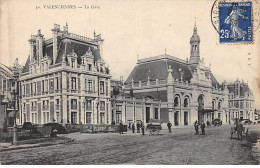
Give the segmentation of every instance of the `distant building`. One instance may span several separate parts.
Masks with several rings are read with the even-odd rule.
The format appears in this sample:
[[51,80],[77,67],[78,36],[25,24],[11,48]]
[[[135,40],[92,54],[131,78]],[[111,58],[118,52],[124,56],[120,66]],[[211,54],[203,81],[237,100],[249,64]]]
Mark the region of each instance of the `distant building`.
[[[198,34],[196,25],[195,25],[192,36],[190,40],[190,59],[184,60],[165,54],[153,57],[138,60],[137,64],[125,82],[124,88],[128,94],[132,89],[134,95],[143,98],[148,97],[152,99],[161,101],[160,110],[160,119],[164,122],[171,121],[175,126],[184,125],[192,125],[197,120],[201,123],[202,121],[206,122],[207,121],[213,122],[215,118],[220,118],[225,124],[227,120],[228,108],[228,93],[227,82],[220,84],[215,78],[210,68],[205,66],[203,59],[200,59],[200,39]],[[151,114],[149,111],[145,111],[146,121],[148,121]]]
[[20,78],[21,86],[21,90],[20,123],[27,121],[37,124],[42,124],[50,122],[55,122],[67,124],[81,124],[90,123],[94,124],[107,123],[111,123],[110,106],[110,81],[111,77],[103,59],[102,46],[104,40],[94,32],[94,39],[68,32],[68,25],[64,26],[63,30],[60,29],[60,25],[55,24],[52,30],[53,37],[49,39],[45,40],[44,36],[39,29],[38,35],[34,35],[29,39],[30,47],[30,53]]
[[134,97],[129,94],[121,92],[120,94],[111,99],[112,107],[112,121],[113,121],[117,124],[121,122],[125,124],[141,122],[141,120],[144,124],[148,123],[151,118],[156,119],[160,119],[160,106],[161,104],[159,100],[155,100],[148,97],[144,98],[137,96]]
[[243,82],[244,81],[241,82],[237,79],[234,83],[228,84],[229,93],[228,96],[229,100],[228,101],[229,105],[228,120],[230,123],[233,123],[235,118],[240,119],[249,119],[254,122],[255,120],[255,116],[254,97],[252,93],[249,88],[248,84]]
[[[5,126],[13,126],[14,124],[14,120],[15,114],[14,109],[18,110],[18,105],[19,97],[16,98],[18,99],[15,109],[14,106],[14,98],[12,94],[13,90],[16,85],[15,86],[16,81],[15,78],[15,74],[18,77],[21,72],[23,67],[22,66],[18,64],[18,59],[16,59],[16,61],[13,67],[9,67],[2,64],[0,64],[0,128],[3,128],[5,123]],[[19,117],[18,114],[17,117]]]

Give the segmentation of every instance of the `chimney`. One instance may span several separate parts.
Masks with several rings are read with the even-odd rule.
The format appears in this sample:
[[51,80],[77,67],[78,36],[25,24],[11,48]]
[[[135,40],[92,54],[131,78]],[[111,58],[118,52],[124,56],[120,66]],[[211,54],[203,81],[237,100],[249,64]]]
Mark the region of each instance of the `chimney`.
[[35,50],[34,52],[34,47],[36,39],[36,36],[35,35],[31,35],[31,38],[28,40],[30,44],[30,56],[29,54],[30,58],[30,63],[32,61],[34,54]]
[[37,48],[38,46],[38,53],[39,57],[38,59],[37,57],[38,63],[40,59],[43,58],[43,34],[42,36],[41,31],[39,28],[38,33],[36,37],[37,42],[38,41],[37,45],[38,44]]
[[60,25],[56,24],[54,24],[54,28],[52,29],[53,37],[53,64],[55,64],[57,57],[57,51],[58,53],[57,48],[57,44],[58,46],[57,41],[57,35],[60,30]]

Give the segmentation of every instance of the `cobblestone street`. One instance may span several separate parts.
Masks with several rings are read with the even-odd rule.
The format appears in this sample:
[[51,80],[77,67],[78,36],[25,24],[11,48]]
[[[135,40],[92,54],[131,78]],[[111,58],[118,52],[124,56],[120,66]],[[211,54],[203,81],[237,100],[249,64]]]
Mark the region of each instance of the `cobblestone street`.
[[[138,133],[132,134],[129,130],[125,135],[120,135],[115,133],[101,134],[84,134],[76,133],[65,135],[68,137],[76,139],[72,144],[62,144],[51,146],[1,152],[1,163],[4,164],[196,164],[259,164],[259,156],[256,152],[252,152],[252,148],[243,146],[243,144],[248,143],[245,140],[241,141],[234,139],[230,139],[230,131],[231,125],[226,125],[226,126],[206,128],[206,135],[194,135],[194,127],[173,128],[173,133],[169,133],[164,128],[158,136],[152,136],[137,134]],[[249,126],[249,131],[255,130],[259,130],[259,125]]]

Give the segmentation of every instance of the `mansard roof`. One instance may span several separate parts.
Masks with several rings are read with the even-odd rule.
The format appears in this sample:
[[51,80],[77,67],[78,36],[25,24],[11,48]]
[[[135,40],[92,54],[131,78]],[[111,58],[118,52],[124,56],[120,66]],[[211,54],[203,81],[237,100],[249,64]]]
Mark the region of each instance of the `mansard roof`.
[[[181,75],[179,71],[181,67],[184,73],[183,76],[183,81],[189,81],[192,77],[192,73],[195,68],[196,67],[189,64],[184,60],[168,55],[161,55],[157,56],[143,59],[138,61],[137,65],[134,68],[125,82],[125,84],[130,84],[133,78],[134,83],[138,83],[140,81],[144,82],[148,80],[148,75],[150,79],[150,81],[155,81],[156,79],[161,80],[167,80],[168,72],[168,68],[170,64],[172,68],[172,75],[175,80],[181,78]],[[210,70],[206,70],[206,76],[211,75],[211,79],[213,87],[218,86],[220,86],[216,79]]]
[[[247,96],[245,94],[250,92],[251,93],[250,89],[249,88],[248,84],[244,83],[240,83],[240,96]],[[231,83],[233,84],[229,84],[227,85],[229,92],[230,93],[236,94],[235,93],[235,83]]]
[[[101,57],[99,49],[97,48],[97,44],[85,42],[85,41],[78,39],[69,38],[69,36],[64,37],[58,36],[57,39],[57,45],[58,43],[57,52],[57,57],[55,63],[55,64],[60,63],[62,62],[62,58],[63,54],[70,54],[73,50],[77,55],[78,56],[77,60],[79,64],[81,63],[81,59],[80,57],[84,55],[89,49],[91,50],[95,61],[96,61],[102,58]],[[49,40],[45,40],[49,42],[47,43],[45,42],[43,46],[43,54],[45,57],[46,53],[53,61],[53,42],[52,39]],[[29,72],[30,55],[27,59],[27,60],[22,72]],[[36,59],[36,57],[34,54],[34,59]],[[52,40],[51,41],[51,42],[48,41]],[[66,52],[65,50],[66,47]],[[53,62],[51,63],[54,64]]]

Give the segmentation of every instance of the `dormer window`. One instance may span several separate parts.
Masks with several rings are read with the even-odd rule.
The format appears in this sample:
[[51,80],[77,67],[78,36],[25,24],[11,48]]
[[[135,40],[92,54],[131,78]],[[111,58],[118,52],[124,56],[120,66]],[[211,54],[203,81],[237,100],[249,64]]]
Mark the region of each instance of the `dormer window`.
[[92,64],[88,64],[88,70],[91,71],[92,71]]
[[75,68],[75,60],[73,59],[72,58],[71,63],[72,68]]

